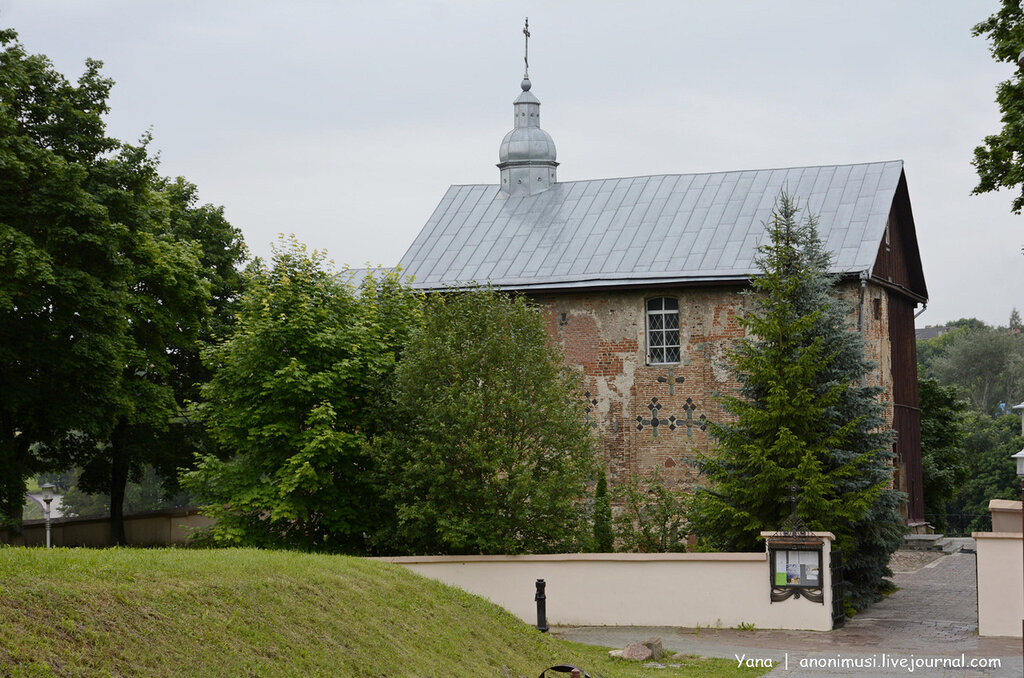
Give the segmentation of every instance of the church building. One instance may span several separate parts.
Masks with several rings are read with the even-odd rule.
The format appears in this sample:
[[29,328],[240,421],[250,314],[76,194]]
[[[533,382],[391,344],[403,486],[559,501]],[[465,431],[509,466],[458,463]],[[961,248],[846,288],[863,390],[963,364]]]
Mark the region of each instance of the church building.
[[563,345],[567,362],[583,370],[587,398],[580,409],[599,439],[612,482],[657,467],[669,482],[685,487],[697,482],[696,454],[714,450],[705,422],[726,416],[714,395],[738,388],[726,362],[726,349],[744,333],[736,319],[743,309],[740,293],[758,271],[753,262],[777,197],[783,189],[819,219],[819,233],[841,278],[841,290],[854,304],[853,328],[863,334],[869,359],[878,365],[869,380],[883,387],[889,424],[897,432],[895,485],[909,496],[904,516],[911,529],[924,525],[914,314],[927,295],[902,161],[689,174],[673,174],[558,182],[555,144],[540,126],[540,103],[526,74],[514,105],[514,127],[499,144],[498,184],[451,186],[399,264],[423,290],[449,290],[484,284],[529,295],[546,310],[551,335]]

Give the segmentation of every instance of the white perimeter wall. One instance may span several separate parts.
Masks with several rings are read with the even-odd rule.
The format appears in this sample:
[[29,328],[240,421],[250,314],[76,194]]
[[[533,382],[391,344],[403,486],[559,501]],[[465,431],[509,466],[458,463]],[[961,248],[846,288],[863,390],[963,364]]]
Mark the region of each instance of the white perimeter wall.
[[638,625],[687,627],[750,624],[762,629],[788,629],[831,630],[830,533],[817,533],[830,538],[823,539],[824,604],[793,598],[773,604],[770,600],[770,573],[767,553],[596,554],[574,554],[506,556],[438,556],[381,558],[377,560],[400,564],[417,573],[456,586],[495,602],[532,625],[536,623],[535,583],[538,578],[546,581],[547,622],[552,625]]
[[972,533],[976,542],[977,562],[979,636],[1006,636],[1021,637],[1024,608],[1024,567],[1022,563],[1022,540],[1020,532],[994,532],[990,533]]

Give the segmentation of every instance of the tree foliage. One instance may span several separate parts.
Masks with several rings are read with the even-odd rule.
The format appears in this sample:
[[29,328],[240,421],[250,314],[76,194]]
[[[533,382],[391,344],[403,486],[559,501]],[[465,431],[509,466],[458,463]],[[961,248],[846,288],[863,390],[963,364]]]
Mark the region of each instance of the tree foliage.
[[199,361],[200,346],[231,326],[231,311],[241,283],[238,268],[246,254],[241,234],[224,219],[222,208],[198,204],[195,186],[181,178],[170,180],[157,175],[155,164],[147,162],[145,148],[133,149],[147,170],[133,191],[134,202],[122,221],[131,225],[133,237],[124,258],[132,263],[127,295],[128,326],[124,364],[119,386],[123,394],[112,434],[85,463],[81,484],[83,490],[109,495],[113,542],[124,543],[123,513],[129,477],[137,482],[148,467],[159,471],[168,498],[177,492],[177,469],[189,465],[195,449],[203,446],[202,431],[184,415],[184,403],[197,397],[196,385],[209,376]]
[[610,553],[614,551],[614,539],[613,517],[607,483],[606,472],[602,468],[599,473],[594,495],[593,542],[593,551],[601,553]]
[[[107,136],[104,121],[112,82],[100,74],[101,63],[89,60],[76,85],[68,82],[44,56],[26,54],[13,31],[2,31],[0,61],[0,476],[0,510],[17,531],[25,478],[39,471],[83,464],[93,469],[95,484],[111,494],[113,514],[119,514],[128,473],[162,457],[154,454],[171,421],[180,415],[181,383],[191,379],[181,369],[181,357],[198,354],[196,343],[208,327],[210,290],[231,279],[242,239],[216,208],[195,206],[195,188],[181,179],[172,181],[159,176],[146,134],[138,145],[126,144]],[[216,230],[217,238],[196,242]]]
[[27,477],[58,464],[58,452],[70,430],[109,432],[126,321],[123,315],[125,270],[118,256],[126,236],[126,227],[110,218],[106,206],[119,192],[106,181],[117,142],[105,136],[103,118],[111,82],[101,76],[99,62],[89,61],[77,84],[70,84],[45,57],[26,54],[13,31],[0,31],[0,212],[0,513],[16,530],[19,524]]
[[382,413],[389,430],[372,445],[384,496],[396,506],[395,524],[382,537],[382,547],[393,553],[515,553],[575,550],[590,542],[586,519],[586,482],[595,476],[593,440],[581,414],[578,376],[565,368],[561,355],[548,338],[540,311],[523,299],[484,289],[428,298],[422,325],[416,329],[396,374],[394,396]]
[[956,387],[959,395],[967,400],[972,410],[993,415],[1001,403],[1012,405],[1024,400],[1024,334],[1003,328],[994,328],[979,322],[978,325],[962,326],[933,339],[918,342],[920,363],[929,377],[936,378],[941,384]]
[[957,397],[956,389],[951,386],[942,386],[937,380],[918,376],[920,408],[923,492],[925,512],[929,521],[940,531],[946,529],[945,517],[947,504],[959,490],[968,473],[968,461],[962,449],[965,434],[964,423],[966,404]]
[[661,479],[657,467],[647,477],[634,475],[627,481],[614,487],[613,496],[621,507],[615,521],[615,529],[620,551],[649,553],[662,552],[680,552],[686,550],[685,538],[688,530],[687,515],[688,506],[686,495],[681,491],[668,488]]
[[989,531],[991,527],[988,504],[991,499],[1020,500],[1021,487],[1013,461],[1010,457],[1021,449],[1021,417],[1015,414],[994,416],[968,411],[964,424],[966,434],[963,440],[962,453],[967,465],[967,478],[947,505],[947,511],[952,514],[961,514],[968,520],[964,531],[968,534],[972,531]]
[[1017,61],[1024,50],[1024,11],[1017,0],[1002,0],[1000,10],[972,28],[974,35],[986,37],[990,43],[990,50],[995,61],[1013,64],[1013,76],[997,85],[996,100],[1001,112],[1002,128],[999,133],[986,136],[982,145],[975,148],[973,161],[979,181],[973,192],[977,194],[1008,188],[1022,187],[1012,203],[1012,211],[1018,215],[1024,207],[1024,84]]
[[835,295],[835,278],[828,275],[829,256],[820,243],[812,216],[798,222],[798,209],[793,200],[783,192],[767,226],[770,242],[762,247],[757,261],[762,273],[753,280],[748,311],[739,321],[749,334],[731,352],[732,367],[741,384],[739,395],[723,395],[723,403],[734,420],[712,423],[711,430],[718,442],[715,455],[703,459],[703,470],[711,485],[694,497],[693,525],[704,547],[758,551],[758,533],[780,529],[790,515],[790,486],[798,487],[797,515],[812,529],[835,532],[844,560],[844,574],[853,605],[858,608],[875,597],[888,572],[887,561],[902,539],[902,528],[897,509],[900,497],[891,487],[891,434],[884,430],[883,406],[878,399],[880,388],[862,385],[872,365],[864,359],[862,339],[848,324],[849,306]]
[[[951,323],[945,326],[945,331],[937,336],[924,340],[920,340],[916,342],[918,364],[920,373],[927,376],[933,377],[934,375],[932,367],[937,359],[945,355],[953,344],[959,341],[960,336],[970,333],[971,328],[961,325],[955,325]],[[977,321],[982,325],[981,321]]]
[[1019,324],[1019,315],[1014,308],[1009,317],[1009,327],[992,327],[976,319],[962,319],[949,324],[950,332],[917,343],[921,368],[920,391],[924,487],[926,508],[931,522],[940,528],[959,533],[990,529],[988,503],[989,499],[1017,499],[1021,494],[1011,456],[1020,449],[1020,417],[1010,408],[1024,399],[1024,337],[1015,325]]
[[258,261],[248,269],[235,328],[225,340],[204,350],[203,359],[213,376],[201,389],[202,401],[194,411],[226,455],[200,454],[196,468],[183,476],[181,484],[207,502],[205,512],[218,520],[205,536],[207,543],[359,553],[367,551],[366,535],[377,530],[384,508],[372,488],[373,466],[363,447],[389,418],[382,402],[397,359],[418,314],[419,298],[401,286],[395,274],[369,275],[358,289],[343,275],[325,271],[325,254],[306,249],[293,240],[278,245],[269,268]]

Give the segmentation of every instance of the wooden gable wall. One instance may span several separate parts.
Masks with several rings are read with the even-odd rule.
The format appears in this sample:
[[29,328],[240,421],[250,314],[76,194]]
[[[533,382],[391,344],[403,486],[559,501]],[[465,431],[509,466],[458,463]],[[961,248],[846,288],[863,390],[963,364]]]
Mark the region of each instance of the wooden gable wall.
[[879,246],[872,272],[872,278],[881,283],[890,286],[916,302],[923,302],[927,300],[928,294],[924,277],[905,177],[901,177],[890,212],[887,229]]
[[907,493],[907,522],[912,528],[925,522],[923,496],[920,418],[914,313],[917,305],[928,300],[905,177],[901,177],[890,214],[887,231],[880,244],[871,278],[887,289],[888,328],[891,351],[893,426],[897,436],[894,448],[900,473],[900,488]]

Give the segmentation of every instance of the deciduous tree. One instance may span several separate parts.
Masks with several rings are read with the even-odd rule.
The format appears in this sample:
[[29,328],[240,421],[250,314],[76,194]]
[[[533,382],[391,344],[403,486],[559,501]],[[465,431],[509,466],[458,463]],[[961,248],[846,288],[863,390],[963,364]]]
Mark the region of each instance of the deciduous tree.
[[396,522],[383,537],[387,548],[394,553],[515,553],[577,550],[587,543],[585,507],[586,483],[595,476],[594,442],[581,413],[578,375],[566,369],[561,354],[549,339],[539,310],[523,299],[487,289],[431,296],[425,308],[423,324],[416,330],[396,374],[394,395],[386,410],[387,432],[371,446],[379,467],[383,494],[396,508]]
[[118,386],[123,391],[112,434],[85,459],[80,488],[109,495],[112,542],[125,543],[123,514],[128,479],[138,480],[147,467],[158,469],[167,496],[177,492],[178,469],[189,466],[196,448],[202,446],[202,429],[185,417],[185,402],[197,398],[197,385],[210,376],[199,360],[200,346],[231,326],[234,300],[241,283],[238,268],[246,253],[240,232],[225,221],[221,208],[197,204],[196,188],[182,178],[171,180],[159,176],[144,147],[129,148],[140,168],[129,191],[133,201],[121,205],[120,221],[129,225],[130,239],[123,258],[131,264],[126,309],[128,320],[124,366]]
[[940,531],[946,529],[946,505],[955,495],[966,478],[969,470],[968,460],[962,448],[965,433],[964,426],[966,404],[957,397],[956,389],[951,386],[942,386],[937,380],[918,376],[919,403],[921,415],[921,439],[923,495],[927,519]]
[[76,86],[69,83],[45,57],[27,54],[12,31],[2,31],[0,61],[0,510],[17,531],[26,476],[81,463],[91,472],[94,488],[110,493],[115,542],[124,534],[119,520],[127,476],[147,463],[174,467],[174,447],[166,444],[169,423],[181,416],[180,403],[195,380],[199,338],[211,331],[209,298],[213,292],[216,311],[232,293],[242,238],[217,208],[195,206],[195,187],[180,179],[172,181],[159,176],[147,133],[138,145],[125,144],[106,135],[104,117],[112,81],[101,76],[99,62],[89,61]]
[[326,256],[290,240],[276,247],[270,267],[258,262],[249,267],[234,329],[225,340],[204,350],[203,358],[213,377],[202,388],[196,414],[225,454],[200,454],[196,468],[183,476],[182,485],[208,502],[204,510],[218,521],[204,536],[206,543],[361,553],[368,552],[367,536],[373,534],[388,511],[374,491],[372,459],[363,452],[366,441],[395,417],[388,410],[383,396],[409,331],[417,324],[419,298],[400,285],[396,274],[370,275],[357,290],[343,275],[326,270]]
[[682,491],[666,487],[656,467],[650,474],[644,477],[635,474],[627,481],[616,486],[613,491],[613,495],[620,505],[620,511],[615,520],[615,528],[621,551],[649,553],[686,551],[685,538],[688,526],[686,518],[687,508],[686,497]]
[[[975,411],[990,414],[995,413],[1000,403],[1015,404],[1024,398],[1024,335],[999,328],[984,326],[979,329],[969,329],[959,330],[943,344],[942,354],[932,356],[929,374],[945,385],[954,385]],[[927,342],[945,339],[947,334]]]
[[128,318],[125,309],[129,271],[122,257],[129,226],[112,218],[108,207],[125,197],[123,189],[108,179],[119,170],[118,141],[106,136],[104,120],[111,81],[101,76],[99,62],[89,61],[76,85],[67,81],[44,56],[27,54],[11,30],[0,31],[0,305],[0,518],[18,533],[27,476],[65,464],[68,439],[78,440],[83,434],[104,439],[113,428],[112,412],[117,408]]
[[1021,449],[1021,418],[1015,414],[994,416],[968,411],[964,424],[965,434],[962,445],[962,454],[968,466],[967,479],[947,506],[950,514],[962,514],[966,521],[964,532],[991,530],[988,502],[993,499],[1019,500],[1021,495],[1020,481],[1016,475],[1015,465],[1010,457]]
[[997,86],[996,100],[1002,115],[1002,130],[996,134],[985,137],[984,144],[975,148],[973,161],[979,181],[973,192],[977,194],[1008,188],[1021,188],[1019,193],[1012,201],[1012,211],[1018,215],[1024,207],[1024,82],[1018,62],[1024,50],[1024,13],[1018,0],[1002,0],[1000,10],[972,28],[974,35],[986,37],[990,42],[991,53],[995,60],[1013,65],[1012,76]]

